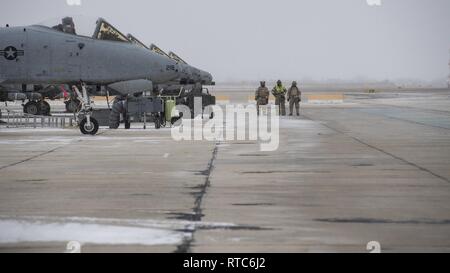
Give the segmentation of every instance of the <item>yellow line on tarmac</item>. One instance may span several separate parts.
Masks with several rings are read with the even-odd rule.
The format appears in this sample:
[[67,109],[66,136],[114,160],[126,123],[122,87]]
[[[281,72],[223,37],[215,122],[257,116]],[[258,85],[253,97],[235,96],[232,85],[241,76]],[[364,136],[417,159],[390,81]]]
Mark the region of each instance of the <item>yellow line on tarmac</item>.
[[312,100],[323,100],[327,101],[336,100],[342,100],[344,99],[344,95],[340,93],[335,93],[337,94],[307,94],[306,96],[309,101]]

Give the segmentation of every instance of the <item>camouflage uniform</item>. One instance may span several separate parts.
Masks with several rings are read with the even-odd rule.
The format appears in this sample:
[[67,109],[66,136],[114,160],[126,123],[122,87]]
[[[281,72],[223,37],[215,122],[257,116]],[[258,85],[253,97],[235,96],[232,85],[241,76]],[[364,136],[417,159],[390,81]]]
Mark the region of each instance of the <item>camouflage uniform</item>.
[[280,115],[285,116],[286,114],[286,109],[285,105],[287,89],[282,85],[281,81],[278,81],[276,86],[273,88],[272,93],[275,97],[275,104],[279,106]]
[[291,116],[293,115],[293,111],[294,105],[295,105],[297,116],[301,115],[300,114],[300,109],[301,93],[300,89],[297,87],[297,83],[295,82],[293,82],[287,94],[287,98],[289,103],[290,114]]
[[255,95],[255,99],[257,103],[257,110],[258,116],[260,113],[260,106],[263,105],[267,105],[269,100],[270,93],[268,89],[265,85],[265,82],[261,82],[261,86],[256,90]]

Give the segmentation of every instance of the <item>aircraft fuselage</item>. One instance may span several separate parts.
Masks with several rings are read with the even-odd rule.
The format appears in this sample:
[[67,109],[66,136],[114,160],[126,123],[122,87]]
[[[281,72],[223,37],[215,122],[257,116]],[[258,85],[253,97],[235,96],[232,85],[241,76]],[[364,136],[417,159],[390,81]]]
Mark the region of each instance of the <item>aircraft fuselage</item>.
[[62,32],[42,26],[29,26],[25,27],[12,27],[0,28],[0,84],[55,84],[72,83],[82,81],[88,84],[94,84],[105,85],[117,82],[143,79],[158,83],[170,81],[179,77],[177,63],[158,54],[132,44],[114,41],[98,40],[88,37],[74,35]]

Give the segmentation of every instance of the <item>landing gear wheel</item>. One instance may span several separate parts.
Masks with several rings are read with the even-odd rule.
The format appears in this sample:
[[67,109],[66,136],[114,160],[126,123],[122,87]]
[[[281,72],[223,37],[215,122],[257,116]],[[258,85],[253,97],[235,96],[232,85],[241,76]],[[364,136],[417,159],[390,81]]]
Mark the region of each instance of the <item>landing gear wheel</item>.
[[32,101],[29,102],[24,105],[24,107],[23,112],[27,114],[34,115],[39,115],[40,111],[41,113],[41,108],[39,103]]
[[69,101],[65,102],[66,106],[66,111],[70,113],[77,113],[81,108],[81,102],[77,99],[70,99]]
[[50,116],[51,108],[48,102],[44,101],[41,101],[40,106],[41,109],[40,114],[46,116]]
[[90,127],[87,123],[87,118],[84,118],[79,125],[81,133],[87,135],[94,135],[98,132],[99,126],[98,121],[95,119],[91,117],[90,120]]

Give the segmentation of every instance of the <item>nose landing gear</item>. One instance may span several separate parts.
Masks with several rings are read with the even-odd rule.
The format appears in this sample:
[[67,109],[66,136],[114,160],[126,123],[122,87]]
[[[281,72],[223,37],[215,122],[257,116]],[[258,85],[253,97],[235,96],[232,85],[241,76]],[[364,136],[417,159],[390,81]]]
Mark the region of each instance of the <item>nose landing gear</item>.
[[99,127],[98,121],[93,118],[90,118],[90,125],[87,118],[84,118],[80,123],[79,127],[81,132],[86,135],[93,135],[97,134]]
[[93,109],[92,108],[90,99],[87,93],[86,87],[82,82],[81,86],[82,92],[80,92],[77,86],[73,86],[72,89],[77,95],[81,103],[81,106],[79,111],[76,115],[80,129],[81,133],[87,135],[93,135],[97,134],[99,127],[98,121],[94,118],[92,116]]

